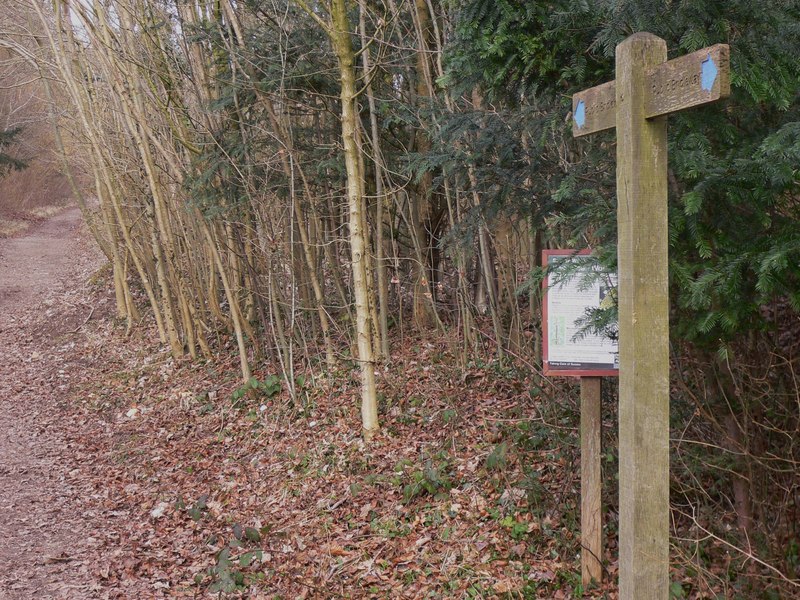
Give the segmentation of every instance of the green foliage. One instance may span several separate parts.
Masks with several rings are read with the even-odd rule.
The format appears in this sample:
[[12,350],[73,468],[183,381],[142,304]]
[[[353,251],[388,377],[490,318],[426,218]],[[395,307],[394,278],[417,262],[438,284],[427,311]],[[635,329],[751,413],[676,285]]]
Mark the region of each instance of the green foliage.
[[486,468],[490,471],[502,471],[507,466],[508,462],[507,458],[508,446],[506,442],[504,442],[497,445],[486,457]]
[[[797,197],[800,192],[800,113],[797,100],[800,89],[800,9],[797,2],[780,3],[767,9],[744,0],[670,4],[654,1],[634,3],[562,1],[539,3],[471,1],[459,4],[453,40],[447,50],[448,77],[443,82],[460,102],[462,93],[478,88],[487,100],[497,102],[488,110],[473,106],[443,121],[441,137],[431,156],[413,163],[420,169],[446,168],[457,181],[466,182],[465,166],[475,169],[484,219],[506,212],[527,215],[561,244],[598,249],[608,267],[614,267],[616,238],[613,133],[595,135],[587,140],[572,140],[568,116],[571,93],[613,78],[614,46],[634,31],[649,31],[666,39],[671,58],[719,42],[731,44],[732,97],[727,102],[670,116],[670,268],[675,334],[712,350],[746,332],[767,328],[760,306],[786,296],[795,310],[800,309],[800,233]],[[602,322],[604,314],[586,315]]]
[[526,521],[517,521],[512,515],[508,515],[500,521],[500,525],[508,529],[511,537],[515,540],[522,540],[529,532],[530,523]]
[[215,564],[204,573],[198,574],[195,578],[195,582],[198,586],[206,583],[210,592],[224,594],[239,592],[246,589],[249,582],[264,578],[264,573],[252,572],[251,567],[262,564],[263,556],[263,550],[256,545],[269,530],[266,526],[261,531],[252,527],[243,527],[238,523],[233,526],[233,536],[226,545],[215,554]]
[[442,419],[445,424],[450,424],[458,419],[458,412],[453,409],[445,409],[442,413]]
[[209,589],[212,592],[221,592],[230,593],[244,589],[244,574],[236,568],[231,558],[231,549],[227,547],[221,550],[217,555],[216,560],[216,565],[209,569],[208,575],[212,578],[213,582]]
[[434,457],[426,459],[422,468],[412,471],[410,475],[410,482],[403,487],[403,498],[406,503],[418,497],[427,495],[436,496],[442,493],[447,493],[453,486],[450,473],[450,465],[445,454],[441,453]]
[[387,517],[381,518],[375,517],[370,522],[370,529],[380,536],[390,539],[407,536],[411,531],[409,525],[399,520],[392,517]]
[[270,398],[280,393],[282,386],[281,380],[279,376],[274,374],[269,376],[262,381],[252,376],[246,383],[235,390],[232,394],[232,399],[234,406],[238,408],[243,406],[248,398],[255,398],[259,397],[266,398]]
[[460,4],[457,14],[455,35],[448,57],[448,74],[441,83],[450,87],[458,93],[471,90],[476,84],[485,89],[493,98],[517,101],[525,96],[548,95],[570,74],[580,74],[584,76],[593,69],[585,54],[574,52],[576,44],[590,45],[586,30],[572,29],[573,35],[564,35],[560,25],[564,19],[564,11],[570,10],[572,24],[583,23],[593,15],[587,3],[577,2],[520,2],[512,0],[491,1],[478,0]]
[[194,521],[200,521],[207,510],[208,495],[203,493],[192,505],[187,508],[186,504],[183,498],[179,497],[175,505],[176,509],[181,510],[185,510],[187,515]]
[[685,592],[681,583],[677,581],[673,581],[670,585],[669,592],[669,596],[670,600],[680,600],[686,598]]
[[[310,185],[343,181],[345,174],[343,161],[335,145],[319,144],[322,135],[328,141],[338,135],[334,122],[318,115],[335,112],[334,102],[339,92],[335,58],[326,35],[294,2],[274,4],[253,0],[246,3],[248,18],[243,23],[247,42],[243,47],[231,38],[233,32],[211,20],[187,27],[188,39],[204,43],[219,60],[215,72],[215,84],[219,95],[205,108],[219,126],[207,132],[205,141],[192,157],[192,166],[183,183],[193,205],[198,207],[208,219],[223,216],[230,220],[248,209],[256,198],[283,201],[296,193],[294,181],[276,164],[269,164],[262,157],[286,153],[287,143],[292,145],[293,157],[303,157],[308,175],[318,175],[318,180],[311,179]],[[291,141],[284,139],[281,131],[273,131],[272,118],[282,119],[281,110],[305,110],[317,114],[317,118],[297,119],[291,125]],[[273,16],[276,9],[281,15],[279,23]],[[265,99],[274,104],[272,113]]]
[[11,145],[22,131],[22,127],[15,127],[4,131],[0,131],[0,177],[11,170],[22,170],[27,166],[27,162],[16,158],[5,152],[8,146]]

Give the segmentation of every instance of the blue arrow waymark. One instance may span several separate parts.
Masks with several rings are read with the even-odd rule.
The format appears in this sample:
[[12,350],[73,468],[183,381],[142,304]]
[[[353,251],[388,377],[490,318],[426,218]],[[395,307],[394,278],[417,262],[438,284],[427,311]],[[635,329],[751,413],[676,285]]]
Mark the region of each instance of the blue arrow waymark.
[[710,54],[701,64],[701,86],[704,91],[710,92],[712,89],[718,74],[718,70]]
[[584,127],[586,115],[585,114],[585,104],[583,100],[579,100],[575,109],[574,116],[574,120],[577,125],[579,129]]

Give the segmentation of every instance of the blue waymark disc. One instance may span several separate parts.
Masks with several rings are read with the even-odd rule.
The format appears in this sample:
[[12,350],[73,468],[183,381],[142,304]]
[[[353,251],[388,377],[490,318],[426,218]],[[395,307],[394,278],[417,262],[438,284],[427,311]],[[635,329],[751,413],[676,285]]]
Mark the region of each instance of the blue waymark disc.
[[574,118],[575,122],[579,128],[583,128],[585,124],[585,104],[583,100],[580,100],[577,104],[574,114]]
[[710,54],[701,64],[701,86],[704,91],[711,91],[718,74],[718,70]]

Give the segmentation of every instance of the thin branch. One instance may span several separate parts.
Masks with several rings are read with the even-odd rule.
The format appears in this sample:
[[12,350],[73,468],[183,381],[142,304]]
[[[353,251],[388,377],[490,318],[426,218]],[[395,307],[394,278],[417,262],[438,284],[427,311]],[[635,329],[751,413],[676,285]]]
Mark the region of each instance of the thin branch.
[[305,0],[294,0],[297,5],[321,26],[327,35],[331,36],[333,32],[333,27],[312,10],[306,2]]

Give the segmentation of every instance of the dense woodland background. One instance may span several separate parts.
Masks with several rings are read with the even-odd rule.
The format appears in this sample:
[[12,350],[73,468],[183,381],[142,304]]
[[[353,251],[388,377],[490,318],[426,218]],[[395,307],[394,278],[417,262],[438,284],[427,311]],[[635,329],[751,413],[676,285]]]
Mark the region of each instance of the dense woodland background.
[[[572,93],[613,78],[614,46],[635,31],[649,31],[667,40],[671,59],[715,43],[730,43],[732,95],[727,102],[669,117],[670,264],[673,440],[672,481],[674,552],[694,590],[726,590],[730,597],[787,598],[797,594],[800,568],[800,145],[800,4],[794,0],[533,2],[421,0],[11,0],[0,15],[0,192],[5,218],[74,196],[110,264],[119,323],[129,332],[152,321],[173,356],[209,361],[236,353],[245,389],[257,394],[278,385],[289,408],[303,410],[308,381],[359,375],[362,428],[368,441],[378,433],[386,408],[374,373],[388,380],[406,364],[408,339],[445,343],[449,359],[464,370],[490,364],[496,376],[530,381],[526,393],[550,403],[574,407],[574,389],[540,378],[542,248],[591,248],[609,268],[615,265],[614,132],[574,141],[569,116]],[[608,482],[614,483],[613,426],[608,441]],[[608,421],[613,424],[613,392],[608,385]],[[615,314],[593,314],[599,327]]]

